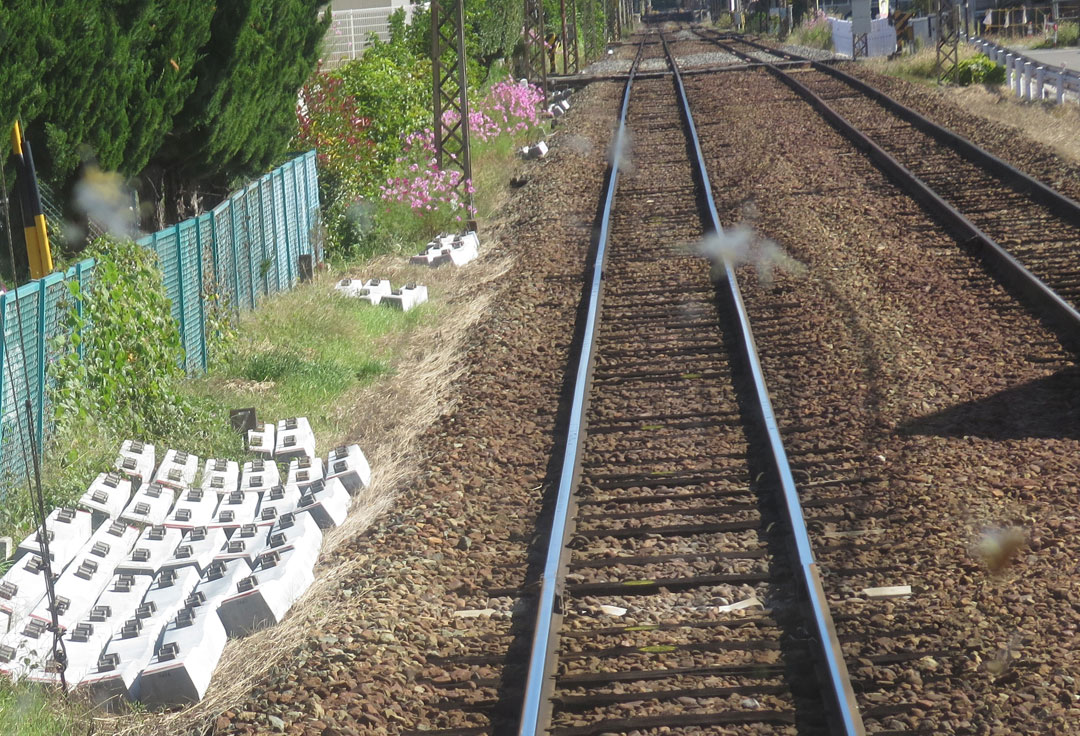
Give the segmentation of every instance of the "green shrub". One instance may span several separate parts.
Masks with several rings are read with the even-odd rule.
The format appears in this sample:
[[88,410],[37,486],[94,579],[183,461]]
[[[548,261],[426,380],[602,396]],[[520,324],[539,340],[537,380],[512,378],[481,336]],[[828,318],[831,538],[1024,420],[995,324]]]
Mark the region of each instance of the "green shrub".
[[793,43],[805,46],[829,51],[833,50],[832,31],[829,21],[823,12],[818,11],[804,17],[803,21],[793,32],[789,41]]
[[87,422],[134,437],[166,434],[192,417],[193,409],[177,388],[185,376],[182,366],[183,350],[176,322],[173,318],[155,253],[132,242],[101,239],[92,244],[87,254],[97,259],[90,288],[82,291],[77,281],[69,281],[70,301],[67,319],[69,334],[62,336],[54,346],[63,355],[51,368],[53,381],[51,395],[57,423],[61,426],[76,421]]
[[1005,80],[1005,68],[989,59],[985,54],[977,54],[960,62],[957,69],[957,83],[963,86],[974,84],[1001,85]]

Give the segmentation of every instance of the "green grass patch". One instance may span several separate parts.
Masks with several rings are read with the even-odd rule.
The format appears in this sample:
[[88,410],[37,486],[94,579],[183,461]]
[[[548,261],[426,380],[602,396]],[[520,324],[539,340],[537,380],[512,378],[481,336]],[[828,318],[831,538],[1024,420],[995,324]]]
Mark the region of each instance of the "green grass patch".
[[12,682],[6,679],[0,680],[0,732],[6,736],[55,736],[87,733],[89,726],[88,719],[77,703],[68,701],[38,684],[26,682]]
[[[880,73],[898,77],[917,84],[936,84],[936,48],[928,47],[920,50],[913,54],[904,54],[894,59],[888,59],[884,57],[879,57],[860,62]],[[978,53],[974,48],[962,43],[959,48],[960,62],[970,58]]]
[[428,303],[406,313],[333,294],[331,277],[321,277],[315,284],[270,298],[260,309],[241,318],[230,356],[203,378],[188,381],[183,388],[193,399],[218,406],[225,415],[228,409],[255,407],[260,420],[274,420],[300,415],[307,416],[324,450],[329,443],[344,436],[355,422],[355,413],[334,411],[346,394],[391,373],[402,343],[396,339],[432,317],[437,309]]

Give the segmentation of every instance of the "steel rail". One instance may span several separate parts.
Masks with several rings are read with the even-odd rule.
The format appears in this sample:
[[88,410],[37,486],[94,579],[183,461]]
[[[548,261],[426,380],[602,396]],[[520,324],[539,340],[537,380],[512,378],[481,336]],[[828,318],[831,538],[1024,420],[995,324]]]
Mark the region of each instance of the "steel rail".
[[[733,264],[724,257],[725,276],[741,329],[742,347],[753,381],[761,420],[766,432],[774,466],[780,483],[786,514],[793,540],[800,585],[810,612],[811,633],[816,639],[818,661],[825,675],[827,696],[825,704],[835,722],[834,732],[852,736],[864,734],[865,730],[855,699],[814,556],[800,500],[778,427],[753,335],[749,316],[742,298]],[[661,36],[673,73],[697,161],[697,171],[710,215],[712,231],[721,236],[723,232],[699,139],[679,69],[667,43]]]
[[[932,215],[939,219],[960,243],[978,246],[979,254],[1005,284],[1014,288],[1039,308],[1046,310],[1073,339],[1080,339],[1080,312],[1028,269],[1006,249],[949,203],[914,173],[837,112],[820,97],[792,76],[775,65],[765,64],[766,69],[805,100],[839,132],[867,154],[875,164]],[[1048,204],[1052,207],[1075,207],[1080,218],[1080,205],[996,159],[1019,178],[1025,178],[1060,198],[1066,204]],[[725,45],[719,39],[700,36],[742,58],[752,58]],[[820,65],[820,71],[832,71],[827,65]],[[786,52],[776,52],[780,55],[792,56]],[[994,158],[983,150],[985,157]],[[808,60],[817,69],[816,63]]]
[[589,290],[581,353],[578,362],[564,453],[549,545],[541,580],[536,624],[531,649],[521,719],[518,732],[519,736],[536,736],[543,722],[550,717],[550,694],[554,686],[551,670],[554,665],[554,651],[558,641],[553,625],[561,613],[563,557],[566,539],[570,529],[569,515],[573,491],[578,477],[582,433],[593,361],[593,347],[599,314],[599,306],[604,266],[610,234],[610,221],[625,138],[627,112],[634,78],[642,56],[645,44],[643,39],[639,46],[625,86],[609,169],[609,175]]

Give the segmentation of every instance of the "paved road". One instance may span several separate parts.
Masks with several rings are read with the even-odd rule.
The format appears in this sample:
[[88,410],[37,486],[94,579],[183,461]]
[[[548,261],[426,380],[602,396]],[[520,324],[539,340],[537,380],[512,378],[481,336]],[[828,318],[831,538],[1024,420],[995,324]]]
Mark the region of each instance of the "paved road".
[[1073,48],[1064,49],[1014,49],[1019,53],[1031,59],[1049,67],[1060,68],[1063,63],[1071,71],[1080,72],[1080,48]]

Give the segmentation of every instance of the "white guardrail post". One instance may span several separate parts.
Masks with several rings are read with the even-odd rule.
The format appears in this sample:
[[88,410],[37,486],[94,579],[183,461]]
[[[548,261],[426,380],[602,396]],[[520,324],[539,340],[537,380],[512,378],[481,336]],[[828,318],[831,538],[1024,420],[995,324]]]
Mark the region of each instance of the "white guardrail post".
[[1057,104],[1063,104],[1064,100],[1064,73],[1063,69],[1058,71],[1055,76],[1056,100]]
[[1041,102],[1044,97],[1045,71],[1046,71],[1044,66],[1040,65],[1036,70],[1035,75],[1035,81],[1034,98]]
[[1031,89],[1033,64],[1029,61],[1025,61],[1023,66],[1022,89],[1022,98],[1027,101],[1031,101]]

